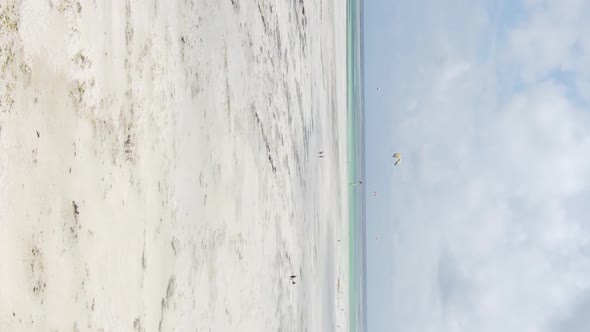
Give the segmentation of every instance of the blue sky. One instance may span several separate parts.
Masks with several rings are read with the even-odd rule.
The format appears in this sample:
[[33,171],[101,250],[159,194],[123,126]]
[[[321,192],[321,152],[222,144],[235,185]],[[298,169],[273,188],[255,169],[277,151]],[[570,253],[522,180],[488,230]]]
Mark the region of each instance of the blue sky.
[[[541,331],[590,331],[590,232],[590,19],[590,1],[576,0],[477,1],[427,0],[415,1],[365,0],[365,62],[366,116],[368,276],[368,331],[428,332],[433,331]],[[403,164],[394,168],[392,153],[403,152]]]

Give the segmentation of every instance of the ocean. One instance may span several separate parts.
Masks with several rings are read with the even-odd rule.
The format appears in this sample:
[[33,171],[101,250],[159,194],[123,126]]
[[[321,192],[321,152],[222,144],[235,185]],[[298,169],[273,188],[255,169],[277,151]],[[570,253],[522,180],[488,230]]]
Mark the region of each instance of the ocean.
[[365,237],[365,197],[366,191],[363,182],[365,176],[364,121],[363,64],[363,23],[362,14],[363,0],[348,0],[347,5],[347,94],[348,116],[348,142],[349,168],[348,177],[351,188],[349,196],[349,261],[350,331],[366,331],[366,263],[365,256],[366,250]]

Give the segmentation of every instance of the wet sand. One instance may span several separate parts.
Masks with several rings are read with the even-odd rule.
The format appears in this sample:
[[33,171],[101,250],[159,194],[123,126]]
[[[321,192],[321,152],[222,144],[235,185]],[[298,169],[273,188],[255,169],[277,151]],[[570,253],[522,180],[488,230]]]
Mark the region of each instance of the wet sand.
[[[88,2],[87,1],[7,1],[0,3],[0,156],[0,330],[185,331],[346,330],[348,254],[347,239],[345,2],[259,1]],[[290,275],[298,275],[293,285]]]

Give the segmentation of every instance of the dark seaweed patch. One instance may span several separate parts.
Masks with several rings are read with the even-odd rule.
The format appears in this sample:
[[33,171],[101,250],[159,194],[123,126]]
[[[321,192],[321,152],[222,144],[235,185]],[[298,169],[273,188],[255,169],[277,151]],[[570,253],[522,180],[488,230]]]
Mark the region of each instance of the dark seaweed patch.
[[268,160],[270,165],[273,172],[274,173],[276,173],[276,168],[275,163],[272,157],[271,152],[269,141],[265,133],[264,128],[260,119],[257,113],[255,111],[254,116],[256,121],[258,125],[261,132],[262,137],[266,147]]
[[230,0],[234,9],[234,11],[239,12],[240,8],[238,1],[239,0]]

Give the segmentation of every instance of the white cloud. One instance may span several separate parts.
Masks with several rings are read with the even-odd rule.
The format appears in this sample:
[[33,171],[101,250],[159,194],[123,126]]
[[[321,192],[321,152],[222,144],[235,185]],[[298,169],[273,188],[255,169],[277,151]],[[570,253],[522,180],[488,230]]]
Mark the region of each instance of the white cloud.
[[[590,295],[590,204],[584,204],[590,196],[590,113],[577,98],[590,92],[578,89],[589,81],[590,61],[584,62],[580,59],[590,59],[590,34],[584,34],[590,8],[585,1],[527,1],[524,8],[529,11],[525,21],[507,29],[506,42],[500,41],[499,58],[483,61],[472,48],[480,46],[473,43],[446,43],[439,39],[430,51],[432,60],[443,54],[448,57],[432,66],[416,63],[430,69],[404,89],[415,107],[414,111],[391,114],[394,143],[406,147],[404,165],[393,177],[394,203],[390,211],[393,264],[391,298],[383,303],[390,323],[387,330],[400,331],[582,331],[590,322],[586,317]],[[556,70],[570,70],[574,79],[571,85],[556,80],[550,74]],[[427,26],[423,29],[436,29],[435,37],[443,39],[445,26]],[[505,68],[519,68],[516,72],[501,79],[497,76]],[[401,99],[393,103],[403,108],[409,101]],[[505,86],[519,88],[500,93]],[[416,56],[417,61],[426,61],[423,56]],[[577,24],[585,26],[580,30],[576,29]]]
[[504,55],[506,61],[514,61],[521,69],[521,78],[528,82],[542,79],[554,70],[574,71],[579,75],[590,75],[590,69],[587,64],[590,59],[590,23],[587,19],[587,15],[590,11],[590,3],[583,0],[566,0],[564,1],[535,1],[526,7],[529,11],[527,18],[511,31],[508,37],[508,46]]

